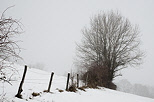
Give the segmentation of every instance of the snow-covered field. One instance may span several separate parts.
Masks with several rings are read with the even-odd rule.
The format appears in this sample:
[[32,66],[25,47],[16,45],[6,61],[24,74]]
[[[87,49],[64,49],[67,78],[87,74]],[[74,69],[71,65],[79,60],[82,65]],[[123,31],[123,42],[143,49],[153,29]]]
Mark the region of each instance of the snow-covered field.
[[[7,71],[8,74],[12,81],[11,82],[12,85],[8,84],[8,83],[0,81],[0,102],[28,102],[26,101],[31,102],[154,102],[154,99],[147,98],[139,96],[121,92],[104,88],[96,89],[86,89],[86,93],[85,91],[78,90],[75,94],[74,92],[69,92],[65,91],[67,78],[63,76],[57,76],[56,73],[54,74],[52,83],[51,88],[51,93],[45,93],[42,91],[47,90],[49,82],[50,76],[51,76],[51,72],[46,72],[41,70],[30,68],[28,68],[23,86],[23,90],[22,95],[23,99],[16,98],[15,96],[17,93],[18,89],[22,76],[24,70],[24,66],[20,66],[15,64],[14,67],[19,71],[14,73]],[[32,96],[33,91],[34,92],[40,93],[40,95],[35,97]],[[60,92],[57,90],[64,90],[64,92]]]

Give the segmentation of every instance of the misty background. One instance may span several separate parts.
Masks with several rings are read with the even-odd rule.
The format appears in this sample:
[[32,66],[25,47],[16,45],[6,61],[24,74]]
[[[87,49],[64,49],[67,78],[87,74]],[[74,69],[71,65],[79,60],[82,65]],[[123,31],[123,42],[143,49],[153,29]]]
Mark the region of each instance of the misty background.
[[31,67],[36,67],[48,71],[54,71],[56,74],[63,75],[72,70],[76,68],[74,64],[76,43],[80,43],[82,36],[81,30],[84,26],[88,26],[91,17],[101,11],[118,10],[122,15],[130,20],[134,24],[138,25],[140,29],[141,41],[141,49],[145,52],[145,56],[143,60],[143,64],[138,67],[131,67],[122,71],[123,76],[115,79],[115,81],[120,83],[120,80],[127,79],[128,83],[126,84],[127,86],[130,81],[131,85],[138,84],[146,85],[150,87],[154,87],[154,67],[153,69],[154,63],[153,64],[154,58],[154,29],[153,31],[154,23],[154,5],[153,7],[154,1],[152,0],[0,0],[0,15],[7,8],[10,6],[16,5],[5,12],[5,17],[11,17],[20,20],[23,25],[23,33],[15,39],[21,40],[23,42],[18,43],[21,48],[23,48],[20,54],[24,60],[17,63],[23,64],[22,65],[26,64]]

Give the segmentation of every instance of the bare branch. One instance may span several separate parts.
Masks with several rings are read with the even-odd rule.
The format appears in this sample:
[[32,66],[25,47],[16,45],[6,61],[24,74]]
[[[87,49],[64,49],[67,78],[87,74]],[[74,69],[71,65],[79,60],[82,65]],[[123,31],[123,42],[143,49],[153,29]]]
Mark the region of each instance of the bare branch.
[[120,13],[111,11],[112,12],[105,13],[101,13],[96,15],[92,18],[90,20],[90,27],[85,27],[82,31],[84,37],[83,38],[82,43],[77,45],[78,56],[77,56],[81,66],[85,68],[86,68],[87,71],[97,67],[101,67],[102,69],[106,68],[106,70],[105,70],[108,74],[109,80],[111,81],[116,77],[120,75],[115,75],[115,73],[125,68],[129,65],[139,65],[141,62],[143,55],[139,48],[140,43],[139,36],[139,31],[138,26],[135,25],[135,26],[131,24],[129,20],[126,18],[122,17]]

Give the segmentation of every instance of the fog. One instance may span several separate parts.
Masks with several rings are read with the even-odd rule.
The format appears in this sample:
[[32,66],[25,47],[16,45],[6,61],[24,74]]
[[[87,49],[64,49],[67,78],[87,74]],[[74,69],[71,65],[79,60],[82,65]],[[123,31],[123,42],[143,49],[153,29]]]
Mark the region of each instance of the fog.
[[124,78],[133,83],[138,83],[146,85],[154,86],[154,80],[152,79],[154,76],[154,62],[153,64],[154,58],[154,45],[153,47],[154,41],[154,29],[153,31],[154,23],[154,14],[153,12],[154,8],[153,4],[154,4],[153,0],[104,0],[61,0],[0,0],[0,14],[9,6],[16,5],[5,12],[5,17],[11,17],[16,19],[20,19],[23,25],[23,33],[15,39],[22,40],[19,44],[23,49],[20,55],[23,57],[24,61],[21,61],[20,64],[34,65],[38,64],[42,65],[43,69],[49,71],[53,71],[58,74],[62,75],[68,72],[75,67],[74,64],[76,43],[79,43],[82,37],[81,29],[85,26],[89,26],[90,17],[91,17],[101,11],[118,10],[123,16],[128,18],[132,23],[139,25],[141,34],[141,48],[145,53],[146,56],[144,58],[143,63],[141,66],[133,68],[131,66],[130,68],[120,72],[124,75],[116,80],[119,80]]
[[154,87],[144,85],[140,84],[134,84],[130,83],[127,79],[123,79],[118,82],[116,82],[118,92],[119,91],[120,91],[133,94],[138,95],[145,97],[154,98]]

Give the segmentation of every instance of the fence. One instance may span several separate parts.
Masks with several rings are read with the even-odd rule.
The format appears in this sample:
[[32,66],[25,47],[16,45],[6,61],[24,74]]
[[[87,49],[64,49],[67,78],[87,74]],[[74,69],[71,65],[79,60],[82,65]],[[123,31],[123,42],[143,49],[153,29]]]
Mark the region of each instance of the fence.
[[[54,72],[52,72],[50,76],[50,80],[45,78],[46,79],[38,79],[40,78],[34,79],[35,78],[26,79],[26,83],[37,84],[48,84],[48,86],[47,90],[43,91],[46,92],[50,92],[51,85],[53,80],[52,81],[54,74]],[[25,66],[22,78],[19,86],[17,94],[15,96],[19,98],[22,98],[21,92],[23,91],[22,87],[25,81],[27,71],[27,67],[25,64]],[[66,86],[66,91],[68,91],[69,85],[70,73],[68,73],[67,79],[66,83],[67,81]],[[49,82],[48,83],[44,83],[40,82],[41,83],[35,82],[30,82],[35,80],[41,80],[39,81],[44,80],[49,80]],[[44,75],[48,76],[46,77],[49,78],[49,74],[45,74],[33,71],[29,71],[36,74]],[[77,89],[79,86],[79,74],[77,74]]]

